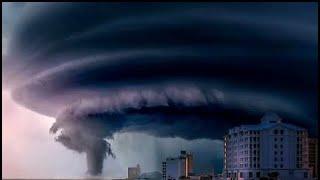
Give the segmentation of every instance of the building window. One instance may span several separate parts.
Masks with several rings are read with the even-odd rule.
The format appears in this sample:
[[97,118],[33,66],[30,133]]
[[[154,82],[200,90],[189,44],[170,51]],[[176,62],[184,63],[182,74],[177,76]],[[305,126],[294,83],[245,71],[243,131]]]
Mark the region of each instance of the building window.
[[281,143],[283,140],[283,138],[280,138]]
[[274,168],[277,168],[277,164],[274,164]]
[[274,148],[277,148],[277,144],[276,145],[275,143]]
[[243,178],[243,172],[240,172],[240,178]]
[[278,134],[278,130],[276,128],[273,132],[274,134]]
[[249,172],[249,178],[252,178],[253,174],[252,172]]
[[304,178],[308,178],[308,172],[304,172]]
[[260,178],[260,172],[256,172],[256,177],[259,178]]
[[274,151],[274,154],[277,155],[277,151]]
[[284,134],[284,130],[280,130],[280,134]]
[[274,141],[277,141],[277,138],[274,138]]
[[280,151],[280,154],[283,155],[283,151]]
[[281,163],[280,168],[283,168],[283,164],[282,165]]
[[274,161],[277,161],[277,158],[275,156]]

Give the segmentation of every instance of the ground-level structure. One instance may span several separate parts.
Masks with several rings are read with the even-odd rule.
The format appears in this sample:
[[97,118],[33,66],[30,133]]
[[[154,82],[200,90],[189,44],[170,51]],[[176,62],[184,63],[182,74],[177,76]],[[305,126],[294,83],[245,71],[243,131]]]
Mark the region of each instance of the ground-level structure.
[[230,129],[224,137],[224,177],[227,179],[258,179],[262,177],[273,177],[277,176],[283,179],[309,179],[311,176],[311,172],[309,167],[308,144],[308,133],[306,129],[291,124],[283,123],[279,116],[273,113],[267,113],[261,120],[261,124],[249,125],[243,125]]

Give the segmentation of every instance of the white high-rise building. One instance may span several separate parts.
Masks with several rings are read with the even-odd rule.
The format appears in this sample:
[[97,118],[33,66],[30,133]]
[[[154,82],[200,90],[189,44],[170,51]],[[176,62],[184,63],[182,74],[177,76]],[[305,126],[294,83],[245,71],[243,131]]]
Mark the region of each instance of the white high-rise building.
[[312,172],[312,176],[313,178],[317,178],[318,176],[318,139],[316,138],[309,138],[308,140],[309,144],[308,142],[309,154],[309,167],[311,168]]
[[224,138],[224,176],[228,179],[258,179],[262,177],[274,176],[278,176],[282,179],[310,179],[310,170],[308,166],[308,134],[306,129],[282,122],[280,118],[275,113],[268,113],[261,119],[261,123],[256,125],[243,125],[230,129]]

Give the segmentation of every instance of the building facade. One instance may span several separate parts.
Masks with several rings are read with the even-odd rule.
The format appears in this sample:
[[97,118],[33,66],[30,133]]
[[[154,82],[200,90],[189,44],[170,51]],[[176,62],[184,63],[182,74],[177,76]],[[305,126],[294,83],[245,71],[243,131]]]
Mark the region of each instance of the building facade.
[[181,151],[180,155],[179,157],[171,158],[173,157],[167,158],[165,162],[162,162],[162,172],[163,180],[175,180],[187,178],[192,174],[193,165],[192,160],[193,159],[192,154],[188,153],[185,151]]
[[258,179],[262,177],[271,177],[277,176],[283,179],[309,179],[310,177],[308,150],[308,135],[307,130],[290,124],[284,123],[281,120],[275,113],[268,113],[261,119],[261,123],[256,125],[243,125],[230,129],[224,138],[224,176],[228,179]]
[[316,138],[309,138],[308,141],[309,145],[308,143],[309,151],[309,167],[311,168],[312,172],[312,176],[313,178],[317,178],[318,176],[318,139]]
[[140,167],[139,163],[138,165],[137,163],[136,167],[129,167],[128,170],[128,179],[135,179],[139,177],[141,172]]

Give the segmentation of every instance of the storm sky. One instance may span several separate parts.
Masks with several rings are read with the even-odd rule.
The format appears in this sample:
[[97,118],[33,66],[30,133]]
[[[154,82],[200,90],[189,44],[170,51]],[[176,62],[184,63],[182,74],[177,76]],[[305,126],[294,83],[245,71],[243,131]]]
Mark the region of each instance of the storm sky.
[[[153,160],[142,160],[141,164],[159,163],[152,170],[160,170],[161,153],[178,154],[180,146],[196,152],[199,166],[196,171],[208,171],[214,166],[221,170],[222,163],[221,156],[212,153],[208,161],[207,154],[199,153],[204,142],[218,148],[222,148],[221,140],[228,128],[245,123],[257,123],[264,113],[271,111],[279,114],[283,121],[297,124],[307,128],[312,136],[316,134],[317,116],[317,3],[311,3],[71,3],[39,3],[15,4],[7,3],[3,8],[3,31],[2,44],[5,45],[2,63],[3,85],[17,103],[37,113],[57,119],[50,129],[52,133],[63,132],[55,139],[69,149],[86,153],[88,170],[92,174],[100,173],[104,155],[114,154],[116,160],[123,150],[114,148],[111,142],[115,142],[114,134],[127,134],[125,141],[135,144],[143,144],[145,137],[153,138],[155,143],[147,146],[154,148]],[[130,140],[130,134],[140,134],[134,138]]]

